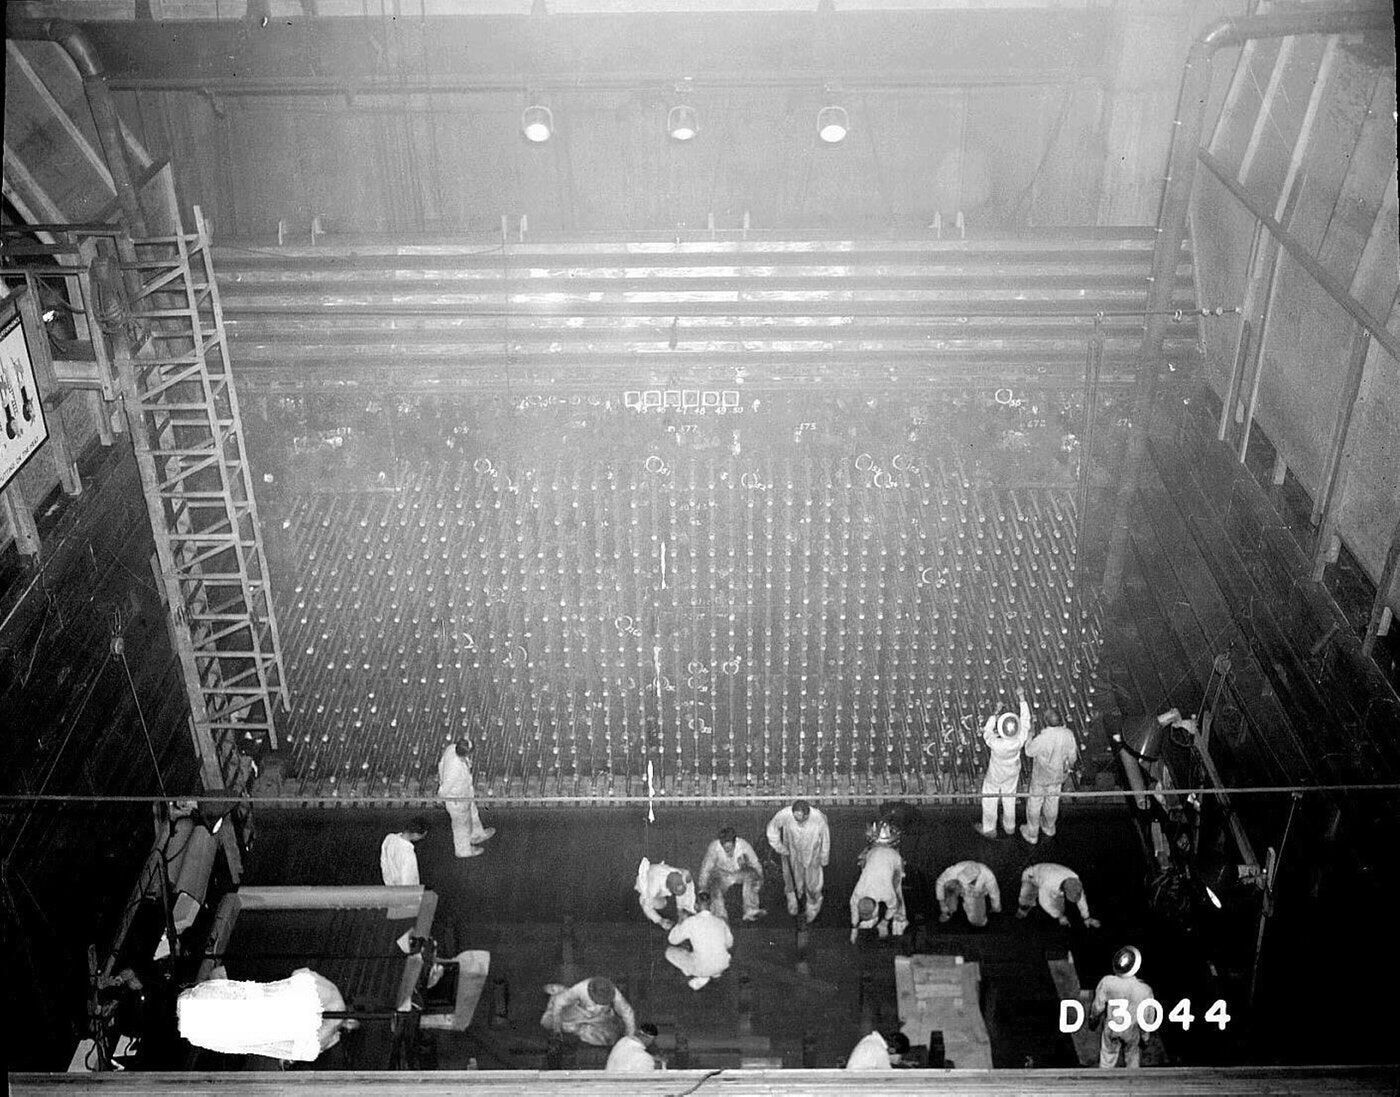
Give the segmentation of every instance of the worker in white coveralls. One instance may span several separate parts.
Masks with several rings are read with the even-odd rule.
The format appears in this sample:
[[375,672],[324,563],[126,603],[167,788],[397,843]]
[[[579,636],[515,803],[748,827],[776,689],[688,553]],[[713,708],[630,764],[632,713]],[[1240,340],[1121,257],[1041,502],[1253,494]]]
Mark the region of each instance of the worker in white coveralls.
[[733,827],[724,827],[709,845],[698,875],[698,887],[712,898],[709,908],[717,917],[728,921],[725,894],[727,889],[737,884],[742,886],[743,906],[743,921],[752,921],[767,913],[759,907],[759,895],[763,877],[761,864],[753,847],[747,840],[738,837]]
[[256,1054],[284,1060],[312,1061],[339,1041],[341,1032],[358,1027],[358,1020],[321,1017],[324,1012],[345,1012],[346,1006],[340,991],[329,979],[307,968],[299,968],[287,979],[269,983],[227,980],[224,967],[215,967],[211,978],[181,992],[177,1001],[177,1022],[180,1035],[195,1046],[230,1054]]
[[1126,1068],[1140,1068],[1141,1048],[1147,1037],[1137,1023],[1137,1010],[1141,1004],[1154,996],[1152,988],[1136,976],[1142,961],[1138,948],[1129,946],[1118,950],[1113,959],[1113,971],[1098,983],[1090,1009],[1089,1020],[1091,1025],[1103,1023],[1099,1067],[1113,1068],[1119,1065],[1120,1055]]
[[[727,970],[734,941],[732,932],[727,922],[714,915],[709,908],[710,896],[702,891],[697,898],[698,912],[692,915],[681,915],[680,920],[669,932],[666,959],[688,977],[690,987],[696,991]],[[690,949],[678,947],[689,942]]]
[[421,882],[415,846],[426,834],[429,828],[428,819],[417,815],[408,821],[403,830],[387,835],[381,845],[380,863],[383,882],[386,886],[419,886]]
[[1101,923],[1091,916],[1082,883],[1076,874],[1065,866],[1048,862],[1029,865],[1022,873],[1017,918],[1025,918],[1038,902],[1041,908],[1063,926],[1069,926],[1070,922],[1065,912],[1067,902],[1077,905],[1086,927],[1097,928]]
[[1001,804],[1003,816],[1002,825],[1007,836],[1015,831],[1015,797],[1021,769],[1021,752],[1030,730],[1030,711],[1024,690],[1018,686],[1019,714],[1005,713],[989,717],[984,727],[983,737],[990,751],[990,757],[982,789],[982,817],[980,825],[973,828],[986,838],[996,838],[998,800]]
[[605,1072],[624,1073],[650,1072],[659,1069],[660,1065],[651,1051],[660,1032],[654,1024],[644,1023],[639,1026],[635,1035],[624,1035],[614,1044],[609,1054],[604,1068]]
[[964,860],[951,865],[940,874],[935,885],[935,896],[940,909],[939,921],[946,923],[957,910],[960,902],[971,925],[981,927],[987,924],[988,904],[993,913],[1001,913],[1000,891],[995,877],[988,865],[972,860]]
[[1061,792],[1070,772],[1078,761],[1079,751],[1073,732],[1063,724],[1060,712],[1054,708],[1047,708],[1043,714],[1045,727],[1025,743],[1024,752],[1033,762],[1029,796],[1027,800],[1026,821],[1019,829],[1021,837],[1030,844],[1036,844],[1042,832],[1047,838],[1055,835]]
[[473,772],[470,760],[472,745],[469,739],[447,745],[438,764],[439,783],[438,796],[443,798],[451,823],[455,855],[460,858],[477,856],[484,852],[479,846],[495,834],[495,828],[483,827],[475,800]]
[[892,845],[878,841],[861,853],[862,871],[850,898],[851,925],[850,942],[856,943],[860,929],[875,928],[880,938],[888,937],[891,931],[896,935],[902,934],[908,926],[903,891],[904,866],[902,856]]
[[568,987],[553,983],[545,985],[544,991],[551,996],[547,1008],[540,1021],[542,1027],[554,1034],[575,1034],[582,1041],[594,1046],[611,1047],[622,1037],[636,1035],[637,1025],[633,1009],[610,979],[595,977]]
[[872,1031],[860,1040],[853,1049],[845,1065],[845,1070],[891,1070],[902,1061],[910,1046],[908,1038],[901,1032],[892,1032],[887,1036],[878,1031]]
[[635,885],[642,911],[649,920],[667,930],[671,929],[674,923],[661,915],[669,901],[674,898],[678,914],[693,914],[696,909],[695,883],[687,870],[674,868],[664,862],[652,863],[644,857],[640,863]]
[[806,920],[809,924],[815,920],[823,902],[823,869],[828,864],[830,848],[830,831],[825,815],[800,798],[773,815],[766,829],[766,837],[772,849],[780,855],[789,915],[798,916],[800,909],[799,901],[805,899]]

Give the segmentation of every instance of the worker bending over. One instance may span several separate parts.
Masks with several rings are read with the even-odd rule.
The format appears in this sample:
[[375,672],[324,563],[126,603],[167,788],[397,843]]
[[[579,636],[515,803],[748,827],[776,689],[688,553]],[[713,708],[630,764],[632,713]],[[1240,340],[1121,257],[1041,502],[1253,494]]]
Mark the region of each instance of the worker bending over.
[[904,865],[902,855],[890,845],[875,844],[861,854],[863,869],[850,898],[851,926],[850,941],[854,945],[861,929],[875,928],[880,938],[888,937],[892,929],[896,935],[902,934],[907,927],[903,890]]
[[727,921],[725,890],[737,884],[742,885],[743,909],[743,921],[752,921],[766,913],[759,906],[759,896],[762,879],[762,866],[752,845],[744,839],[737,837],[733,827],[725,827],[719,833],[718,838],[710,843],[699,873],[699,888],[711,896],[710,908],[716,916]]
[[845,1065],[845,1070],[890,1070],[900,1064],[910,1048],[909,1039],[901,1032],[892,1032],[887,1036],[878,1031],[872,1031],[860,1040],[854,1048]]
[[658,1062],[651,1052],[659,1033],[656,1025],[644,1023],[639,1026],[635,1035],[624,1035],[613,1045],[604,1068],[605,1072],[626,1073],[650,1072],[658,1069]]
[[649,920],[667,930],[671,929],[675,923],[660,914],[674,897],[678,915],[695,913],[695,892],[694,883],[688,871],[675,868],[663,862],[653,864],[644,857],[640,863],[635,885],[642,911]]
[[1021,751],[1030,730],[1030,710],[1024,690],[1018,686],[1019,716],[1009,713],[988,717],[984,727],[983,737],[991,753],[983,783],[982,816],[980,825],[974,828],[986,838],[995,838],[997,834],[997,812],[999,800],[1002,808],[1002,827],[1008,836],[1015,831],[1015,797],[1021,769]]
[[[689,916],[682,914],[679,921],[668,933],[669,946],[665,954],[667,960],[689,978],[689,986],[697,991],[727,970],[734,941],[729,925],[712,913],[709,905],[711,897],[702,891],[698,897],[698,912]],[[677,947],[684,943],[689,943],[690,949]]]
[[801,909],[800,903],[805,902],[806,920],[809,924],[815,920],[823,902],[824,867],[828,864],[830,847],[829,825],[823,812],[814,808],[805,800],[800,799],[773,815],[765,831],[770,847],[781,856],[784,885],[789,915],[797,917]]
[[1069,926],[1070,922],[1066,914],[1066,901],[1077,906],[1087,928],[1098,928],[1101,922],[1091,916],[1082,883],[1076,874],[1065,866],[1053,863],[1037,863],[1029,866],[1022,872],[1017,918],[1025,918],[1037,903],[1063,926]]
[[554,1034],[576,1034],[582,1042],[596,1046],[611,1047],[622,1037],[636,1035],[637,1025],[633,1009],[613,983],[605,977],[595,977],[568,987],[554,983],[544,985],[544,991],[551,996],[547,1008],[540,1021],[542,1027]]
[[987,865],[973,860],[966,860],[951,865],[940,874],[935,885],[935,895],[940,908],[939,921],[946,923],[957,910],[961,901],[969,923],[975,927],[986,926],[988,903],[993,913],[1001,913],[1001,903],[998,885],[994,875]]

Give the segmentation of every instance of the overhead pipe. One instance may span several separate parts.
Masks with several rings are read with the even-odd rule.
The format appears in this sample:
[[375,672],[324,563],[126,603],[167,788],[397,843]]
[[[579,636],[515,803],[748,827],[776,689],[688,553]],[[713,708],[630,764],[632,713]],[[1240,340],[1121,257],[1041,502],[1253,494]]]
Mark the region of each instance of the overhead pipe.
[[1203,30],[1191,45],[1183,73],[1172,134],[1166,181],[1159,212],[1146,319],[1135,388],[1131,433],[1117,497],[1103,584],[1105,596],[1111,601],[1117,597],[1122,578],[1128,535],[1127,514],[1138,482],[1156,390],[1157,377],[1179,258],[1185,231],[1212,73],[1210,67],[1215,52],[1224,47],[1241,45],[1250,40],[1312,34],[1339,34],[1393,28],[1391,7],[1317,6],[1307,10],[1218,20]]
[[[147,235],[146,223],[133,182],[127,157],[127,145],[122,135],[120,123],[108,83],[108,77],[90,40],[78,26],[64,19],[36,20],[7,17],[5,24],[6,39],[48,41],[56,43],[68,53],[80,75],[114,187],[117,200],[130,232],[138,237]],[[139,166],[145,171],[154,165],[148,160]],[[138,155],[138,162],[146,159]]]

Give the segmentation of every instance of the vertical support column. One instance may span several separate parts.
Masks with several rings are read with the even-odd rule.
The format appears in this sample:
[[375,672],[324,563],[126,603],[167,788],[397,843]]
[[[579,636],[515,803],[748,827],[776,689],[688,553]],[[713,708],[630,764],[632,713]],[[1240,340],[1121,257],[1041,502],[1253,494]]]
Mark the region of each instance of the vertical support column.
[[[1347,370],[1330,437],[1322,482],[1315,496],[1312,517],[1313,524],[1319,528],[1319,545],[1326,540],[1321,534],[1322,529],[1335,526],[1336,512],[1341,493],[1340,488],[1344,479],[1344,457],[1351,419],[1363,377],[1365,364],[1370,352],[1371,340],[1370,331],[1358,326],[1354,332]],[[1315,557],[1314,579],[1320,579]]]
[[1396,586],[1397,572],[1400,572],[1400,520],[1392,534],[1385,564],[1377,586],[1377,590],[1361,649],[1363,654],[1369,657],[1373,654],[1381,623],[1386,611],[1392,592]]
[[23,555],[36,556],[40,553],[41,544],[32,512],[24,499],[18,482],[13,482],[0,492],[0,505],[3,509],[10,529],[14,537],[17,550]]

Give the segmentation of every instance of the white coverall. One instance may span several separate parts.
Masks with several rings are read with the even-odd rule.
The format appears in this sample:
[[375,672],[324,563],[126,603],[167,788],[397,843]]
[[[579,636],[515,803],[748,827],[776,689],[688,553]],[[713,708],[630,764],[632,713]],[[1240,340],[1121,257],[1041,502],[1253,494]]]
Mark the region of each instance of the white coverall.
[[[472,840],[480,838],[484,830],[474,798],[474,784],[472,768],[468,760],[459,756],[454,743],[449,743],[438,763],[439,786],[438,796],[445,798],[445,806],[451,822],[454,850],[457,857],[471,857],[480,853]],[[466,800],[454,800],[449,797],[470,797]]]
[[[902,883],[904,872],[903,859],[898,851],[889,846],[877,845],[869,848],[864,855],[864,867],[851,895],[850,909],[853,940],[857,929],[876,927],[881,937],[888,936],[892,923],[895,934],[902,933],[907,926]],[[876,912],[872,918],[862,922],[858,910],[860,899],[869,898],[876,904]],[[882,902],[885,906],[883,917],[879,907]]]
[[845,1066],[845,1070],[894,1070],[893,1065],[890,1060],[888,1046],[879,1032],[870,1032],[856,1044],[849,1057]]
[[1049,838],[1055,834],[1061,792],[1066,778],[1078,759],[1078,746],[1070,729],[1062,725],[1045,728],[1025,744],[1024,753],[1033,760],[1030,788],[1026,811],[1026,823],[1021,829],[1021,834],[1028,842],[1035,843],[1042,832]]
[[1023,700],[1020,704],[1018,735],[1010,738],[1003,737],[997,730],[1002,715],[990,716],[984,726],[984,739],[991,753],[983,784],[982,817],[980,828],[984,836],[993,837],[996,831],[998,798],[1000,798],[1003,815],[1002,825],[1006,834],[1011,835],[1015,829],[1015,797],[1021,769],[1021,751],[1030,730],[1030,715],[1028,703]]
[[694,913],[696,889],[688,871],[677,869],[663,862],[653,864],[646,858],[642,858],[634,887],[639,897],[639,905],[648,919],[656,924],[665,926],[665,921],[661,915],[672,895],[667,885],[667,878],[673,872],[681,872],[685,879],[685,890],[679,895],[674,896],[678,912]]
[[615,989],[612,1002],[601,1004],[593,1001],[588,991],[589,980],[585,979],[568,988],[558,984],[547,984],[544,988],[551,998],[540,1022],[548,1032],[576,1034],[583,1042],[596,1046],[610,1046],[623,1036],[635,1035],[637,1029],[634,1011],[621,992]]
[[[1064,882],[1069,879],[1078,879],[1077,874],[1065,866],[1053,863],[1036,863],[1023,870],[1018,904],[1022,910],[1028,910],[1038,901],[1041,908],[1063,925],[1068,925],[1069,921],[1065,913],[1065,897],[1062,890]],[[1086,893],[1082,893],[1076,907],[1087,923],[1091,918]]]
[[[730,951],[733,946],[733,935],[728,924],[706,909],[682,920],[669,931],[668,938],[670,945],[665,954],[667,960],[689,978],[691,987],[698,990],[712,979],[722,974],[730,965]],[[684,942],[690,942],[691,949],[676,947]]]
[[962,885],[961,900],[969,923],[975,926],[985,926],[987,922],[987,906],[989,901],[993,912],[1000,913],[1001,907],[999,888],[994,875],[987,865],[973,860],[966,860],[951,865],[938,877],[935,887],[935,894],[944,921],[957,911],[959,903],[958,892],[950,892],[949,885],[956,880]]
[[830,848],[830,832],[825,814],[813,806],[805,823],[798,823],[789,805],[776,813],[768,823],[766,837],[773,850],[781,855],[785,891],[789,914],[796,916],[799,911],[799,896],[806,896],[806,919],[809,923],[815,920],[823,901],[823,868],[828,864]]
[[657,1061],[650,1053],[640,1039],[635,1036],[624,1035],[614,1045],[609,1054],[604,1068],[605,1072],[627,1073],[650,1072],[658,1069]]
[[[421,882],[414,843],[396,831],[386,836],[381,845],[380,863],[383,881],[386,886],[419,886]],[[386,913],[387,920],[395,920],[413,917],[417,911],[416,906],[389,908]]]
[[759,894],[762,881],[762,867],[753,846],[742,838],[735,838],[733,855],[726,852],[718,838],[710,843],[699,871],[699,890],[710,893],[710,908],[719,918],[727,920],[725,891],[736,884],[742,884],[744,918],[748,920],[754,917],[759,909]]
[[[1099,1066],[1104,1069],[1118,1066],[1121,1051],[1125,1067],[1136,1068],[1140,1066],[1141,1046],[1144,1036],[1136,1021],[1136,1011],[1141,1002],[1153,997],[1152,987],[1136,977],[1108,974],[1098,983],[1092,1004],[1092,1013],[1097,1014],[1104,1013]],[[1114,1032],[1108,1025],[1109,1019],[1122,1018],[1122,1007],[1115,1011],[1109,1010],[1108,1001],[1121,998],[1127,1001],[1126,1012],[1132,1023],[1123,1032]]]

